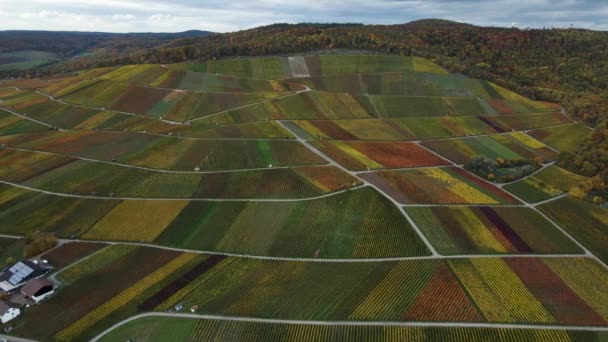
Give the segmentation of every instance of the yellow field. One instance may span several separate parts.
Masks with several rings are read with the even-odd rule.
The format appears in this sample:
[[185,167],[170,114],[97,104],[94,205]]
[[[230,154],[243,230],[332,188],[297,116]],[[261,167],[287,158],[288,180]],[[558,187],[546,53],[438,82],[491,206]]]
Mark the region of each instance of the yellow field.
[[152,242],[181,211],[190,201],[140,201],[134,200],[132,201],[124,201],[118,205],[113,209],[88,231],[82,237],[86,239],[94,239]]

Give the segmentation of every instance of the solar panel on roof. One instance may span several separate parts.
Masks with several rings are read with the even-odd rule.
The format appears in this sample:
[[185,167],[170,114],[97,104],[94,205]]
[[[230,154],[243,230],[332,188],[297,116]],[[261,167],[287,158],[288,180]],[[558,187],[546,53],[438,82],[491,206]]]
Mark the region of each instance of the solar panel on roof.
[[11,278],[10,276],[9,281],[12,285],[16,285],[21,282],[34,271],[31,267],[21,262],[19,262],[11,267],[8,272],[12,273]]
[[11,285],[16,285],[20,283],[23,278],[20,277],[16,275],[14,275],[9,279],[9,283],[13,284]]

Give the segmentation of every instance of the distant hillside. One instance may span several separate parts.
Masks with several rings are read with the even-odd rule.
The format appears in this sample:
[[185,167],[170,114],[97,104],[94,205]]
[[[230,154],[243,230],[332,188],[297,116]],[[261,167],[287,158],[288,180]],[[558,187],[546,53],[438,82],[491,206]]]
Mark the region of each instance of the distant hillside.
[[[177,39],[191,37],[201,37],[213,34],[210,32],[194,30],[176,33],[125,33],[80,32],[42,31],[0,31],[0,57],[4,52],[5,60],[0,59],[0,70],[21,70],[25,66],[35,67],[37,62],[45,62],[59,60],[82,55],[94,55],[98,58],[105,58],[109,56],[120,56],[132,54],[142,50],[159,46]],[[54,58],[46,60],[34,56],[30,61],[24,53],[30,51],[53,54]],[[7,58],[16,54],[20,64],[15,64],[15,61]]]

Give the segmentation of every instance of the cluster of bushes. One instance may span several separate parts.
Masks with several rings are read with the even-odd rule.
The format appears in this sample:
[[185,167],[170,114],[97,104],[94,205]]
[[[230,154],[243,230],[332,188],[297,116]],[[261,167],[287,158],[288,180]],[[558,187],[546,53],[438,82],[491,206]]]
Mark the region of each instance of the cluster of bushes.
[[603,178],[598,175],[590,178],[572,187],[569,192],[570,196],[575,198],[592,202],[599,205],[605,203],[605,199],[608,198],[608,187]]
[[51,233],[41,232],[37,231],[25,237],[24,257],[29,258],[35,256],[56,246],[58,242],[55,236]]
[[490,181],[501,182],[511,182],[531,174],[541,166],[543,162],[539,159],[532,160],[520,159],[510,159],[498,158],[493,160],[485,156],[474,156],[465,166],[466,169]]

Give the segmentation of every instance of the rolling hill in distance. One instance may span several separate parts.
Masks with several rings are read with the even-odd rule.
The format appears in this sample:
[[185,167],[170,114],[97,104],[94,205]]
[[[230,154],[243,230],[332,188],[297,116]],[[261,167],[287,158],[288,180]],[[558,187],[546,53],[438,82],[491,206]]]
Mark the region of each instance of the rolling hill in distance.
[[0,259],[0,314],[6,335],[40,341],[210,341],[214,340],[281,341],[608,341],[608,160],[606,32],[572,29],[526,29],[486,27],[432,19],[391,26],[348,24],[278,24],[230,33],[193,31],[171,34],[126,34],[8,31],[0,32],[0,71]]

